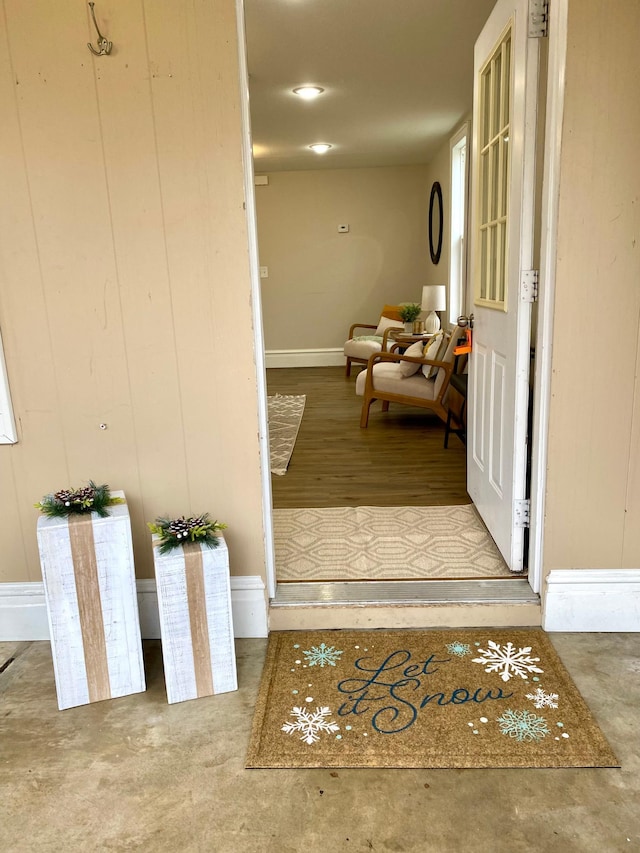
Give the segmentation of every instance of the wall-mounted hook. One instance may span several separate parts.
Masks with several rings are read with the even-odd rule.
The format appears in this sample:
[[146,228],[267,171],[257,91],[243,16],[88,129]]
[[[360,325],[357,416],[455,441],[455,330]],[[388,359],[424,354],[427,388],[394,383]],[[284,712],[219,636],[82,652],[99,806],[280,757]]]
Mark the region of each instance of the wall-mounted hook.
[[98,51],[93,47],[91,43],[87,44],[92,53],[97,56],[106,55],[110,54],[113,46],[112,42],[108,41],[101,33],[97,24],[94,9],[94,2],[89,2],[88,4],[90,8],[91,14],[98,36]]

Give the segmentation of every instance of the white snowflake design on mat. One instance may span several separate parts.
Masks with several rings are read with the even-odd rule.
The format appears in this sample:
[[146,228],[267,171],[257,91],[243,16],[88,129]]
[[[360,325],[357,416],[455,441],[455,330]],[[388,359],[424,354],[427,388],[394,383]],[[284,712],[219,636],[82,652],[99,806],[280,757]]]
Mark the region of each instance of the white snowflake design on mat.
[[504,647],[490,639],[488,643],[489,649],[477,649],[482,657],[473,659],[473,662],[483,665],[486,673],[500,672],[502,680],[506,682],[513,676],[517,675],[526,680],[529,672],[543,673],[544,670],[535,665],[541,660],[530,655],[531,647],[516,648],[512,642],[508,642]]
[[545,719],[525,710],[521,711],[506,710],[501,717],[497,719],[502,733],[521,742],[541,741],[549,732]]
[[537,688],[535,692],[526,695],[526,698],[532,701],[537,709],[540,709],[545,707],[554,708],[558,708],[558,701],[559,697],[558,694],[552,693],[547,693],[541,688]]
[[469,654],[471,650],[469,645],[458,641],[454,641],[453,643],[445,645],[449,653],[458,657],[463,657]]
[[323,667],[326,665],[335,666],[343,652],[342,650],[337,650],[331,646],[326,646],[324,642],[317,646],[312,646],[311,649],[303,652],[309,666],[318,666]]
[[326,720],[331,714],[329,707],[317,707],[315,711],[307,710],[306,706],[304,707],[294,707],[290,714],[296,718],[295,722],[288,722],[283,725],[281,730],[288,734],[292,734],[297,731],[301,733],[300,739],[310,745],[319,740],[319,733],[324,732],[329,734],[334,733],[339,730],[339,726],[335,722]]

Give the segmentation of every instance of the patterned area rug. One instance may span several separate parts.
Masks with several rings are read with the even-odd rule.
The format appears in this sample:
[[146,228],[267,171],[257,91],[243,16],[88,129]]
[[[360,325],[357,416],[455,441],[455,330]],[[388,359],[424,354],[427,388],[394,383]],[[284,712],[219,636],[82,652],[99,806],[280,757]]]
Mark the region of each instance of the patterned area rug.
[[300,581],[458,579],[512,576],[473,505],[447,507],[357,507],[286,509],[274,509],[275,552],[278,581]]
[[252,768],[315,767],[407,767],[442,768],[519,767],[618,767],[616,758],[545,633],[539,629],[478,629],[439,631],[354,631],[272,632],[256,708],[246,766]]
[[270,465],[272,474],[285,475],[292,454],[302,418],[306,399],[306,395],[281,395],[268,396],[268,414],[270,449]]

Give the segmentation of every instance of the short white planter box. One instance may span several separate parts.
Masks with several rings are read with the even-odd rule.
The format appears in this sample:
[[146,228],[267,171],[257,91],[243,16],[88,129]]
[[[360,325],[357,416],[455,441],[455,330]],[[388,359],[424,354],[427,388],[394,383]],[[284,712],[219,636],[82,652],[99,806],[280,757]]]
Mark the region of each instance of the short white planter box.
[[[129,513],[126,503],[109,507],[109,517],[101,518],[95,513],[58,518],[42,516],[38,519],[37,534],[50,632],[58,705],[62,709],[145,691],[145,682]],[[122,491],[114,491],[112,496],[125,498]]]
[[231,605],[228,550],[224,537],[220,536],[220,544],[214,550],[192,542],[161,556],[156,545],[159,538],[154,536],[154,557],[164,666],[168,703],[173,703],[236,690],[237,680]]

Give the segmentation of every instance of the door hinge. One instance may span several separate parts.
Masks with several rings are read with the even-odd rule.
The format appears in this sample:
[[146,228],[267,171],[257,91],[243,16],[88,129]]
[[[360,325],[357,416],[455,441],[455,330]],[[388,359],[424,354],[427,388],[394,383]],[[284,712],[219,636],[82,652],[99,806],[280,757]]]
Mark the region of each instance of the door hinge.
[[539,270],[527,270],[521,272],[521,302],[532,303],[537,301],[538,295]]
[[530,499],[523,499],[514,501],[514,516],[515,526],[519,528],[528,528],[530,524]]
[[549,6],[549,0],[529,0],[528,21],[528,36],[531,38],[542,38],[548,36]]

